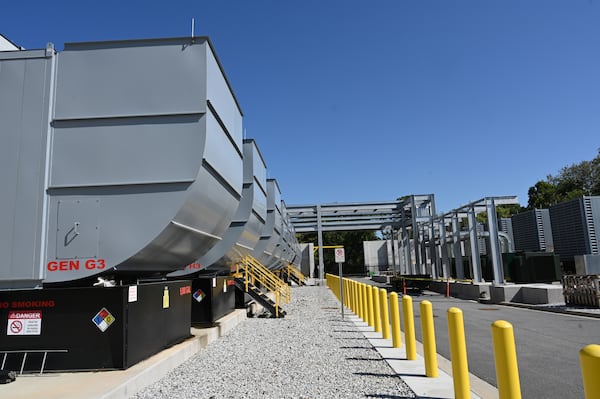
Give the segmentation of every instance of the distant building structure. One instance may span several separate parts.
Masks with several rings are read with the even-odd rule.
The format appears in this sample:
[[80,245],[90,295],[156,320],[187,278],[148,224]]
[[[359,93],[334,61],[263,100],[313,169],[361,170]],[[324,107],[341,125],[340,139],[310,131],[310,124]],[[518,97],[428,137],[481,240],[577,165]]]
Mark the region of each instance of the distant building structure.
[[535,209],[514,215],[510,218],[512,225],[512,234],[514,238],[514,246],[516,251],[553,252],[554,248],[552,229],[550,218],[550,214],[548,209]]
[[509,240],[512,245],[512,249],[514,249],[514,240],[513,227],[511,218],[499,218],[498,223],[498,227],[500,232],[506,234]]
[[576,199],[551,206],[549,209],[555,253],[559,255],[562,262],[574,263],[574,256],[583,255],[598,255],[600,245],[599,241],[600,233],[600,196],[583,196]]
[[[395,265],[396,269],[400,263],[397,240],[394,240],[395,249],[392,249],[392,240],[378,240],[376,241],[364,241],[363,244],[365,266],[368,272],[373,272],[374,274],[378,274],[383,271],[393,271]],[[394,255],[397,259],[393,259]]]
[[302,256],[301,257],[301,264],[300,269],[303,274],[308,277],[314,278],[315,267],[314,256],[314,244],[310,243],[300,243],[300,248]]

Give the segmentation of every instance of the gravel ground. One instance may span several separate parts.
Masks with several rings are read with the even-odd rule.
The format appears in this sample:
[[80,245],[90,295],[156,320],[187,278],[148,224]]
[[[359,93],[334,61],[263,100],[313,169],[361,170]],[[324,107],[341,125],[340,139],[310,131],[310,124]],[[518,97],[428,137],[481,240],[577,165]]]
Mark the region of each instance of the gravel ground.
[[228,334],[210,345],[185,363],[172,371],[163,379],[139,392],[134,398],[215,398],[415,398],[414,393],[393,371],[352,323],[341,319],[338,302],[326,287],[295,287],[292,291],[292,302],[283,307],[289,314],[283,319],[254,318],[245,320]]

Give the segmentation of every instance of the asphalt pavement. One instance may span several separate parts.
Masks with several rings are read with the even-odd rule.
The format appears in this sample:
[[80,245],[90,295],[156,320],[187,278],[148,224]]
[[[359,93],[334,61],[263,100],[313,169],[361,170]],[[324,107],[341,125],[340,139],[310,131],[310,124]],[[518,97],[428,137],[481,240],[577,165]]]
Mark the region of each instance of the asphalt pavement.
[[579,357],[579,350],[588,344],[600,343],[600,319],[568,314],[554,313],[531,309],[503,305],[483,304],[475,301],[444,297],[444,296],[426,291],[420,295],[412,295],[413,299],[417,340],[421,341],[421,329],[419,305],[422,300],[429,300],[433,306],[437,351],[443,357],[450,359],[448,340],[447,312],[450,307],[456,307],[462,310],[464,322],[469,366],[469,371],[490,384],[497,387],[491,330],[492,323],[497,320],[505,320],[513,324],[522,395],[524,398],[549,399],[580,398],[584,397]]

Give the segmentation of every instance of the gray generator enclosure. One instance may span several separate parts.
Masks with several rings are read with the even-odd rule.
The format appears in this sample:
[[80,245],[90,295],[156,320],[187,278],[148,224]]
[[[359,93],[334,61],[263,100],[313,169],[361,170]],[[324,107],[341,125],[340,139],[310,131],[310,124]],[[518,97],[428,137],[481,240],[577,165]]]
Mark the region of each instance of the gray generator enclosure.
[[0,205],[0,285],[11,287],[31,287],[46,283],[76,280],[104,273],[139,276],[152,273],[165,273],[180,269],[202,257],[221,240],[234,218],[242,194],[242,114],[208,37],[65,44],[65,50],[57,54],[51,46],[44,50],[0,52],[0,182],[5,189]]
[[254,249],[253,256],[259,260],[263,265],[268,266],[272,264],[278,264],[278,260],[275,256],[276,247],[279,242],[282,223],[280,205],[281,207],[281,193],[278,185],[276,179],[267,179],[267,214],[266,223],[264,227],[259,241]]
[[243,187],[241,201],[230,225],[221,241],[200,258],[197,264],[190,265],[183,270],[174,272],[169,276],[181,276],[195,273],[200,269],[207,268],[218,271],[229,272],[242,257],[251,254],[259,240],[267,218],[266,166],[263,158],[254,140],[246,139],[243,144]]

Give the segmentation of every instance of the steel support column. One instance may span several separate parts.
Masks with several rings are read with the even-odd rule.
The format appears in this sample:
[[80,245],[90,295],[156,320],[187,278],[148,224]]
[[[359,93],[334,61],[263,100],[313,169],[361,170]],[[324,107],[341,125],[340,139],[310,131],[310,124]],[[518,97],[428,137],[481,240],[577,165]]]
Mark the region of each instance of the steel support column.
[[395,241],[395,237],[394,230],[395,229],[391,228],[391,243],[392,263],[392,270],[395,275],[396,273],[396,258]]
[[474,207],[471,207],[467,212],[468,225],[469,229],[469,234],[471,254],[471,261],[473,281],[476,282],[481,282],[481,265],[477,233],[477,222]]
[[447,278],[450,277],[450,267],[448,253],[448,249],[446,241],[446,229],[444,217],[442,217],[439,226],[440,231],[439,236],[440,241],[441,257],[442,269],[443,277]]
[[498,226],[495,202],[493,198],[486,200],[486,208],[488,216],[488,226],[490,245],[494,275],[494,284],[499,285],[504,284],[503,264],[498,239]]
[[460,227],[458,215],[456,212],[452,217],[453,243],[453,253],[455,261],[456,275],[456,279],[463,279],[465,278],[463,262],[462,257],[461,243],[460,236]]
[[403,224],[402,222],[403,245],[405,253],[406,269],[406,274],[416,274],[412,262],[412,260],[410,236],[406,227],[406,217],[404,207],[402,210],[402,216]]
[[317,220],[317,224],[318,246],[319,268],[319,278],[321,282],[324,280],[324,269],[323,246],[323,231],[322,227],[321,206],[319,205],[316,206]]
[[413,241],[415,257],[415,267],[414,269],[419,271],[419,273],[422,273],[422,265],[421,252],[420,231],[419,226],[417,220],[417,207],[416,207],[414,195],[411,195],[411,211],[412,221]]
[[430,248],[432,268],[432,274],[433,278],[438,278],[440,272],[436,246],[436,240],[434,224],[434,218],[436,215],[435,203],[432,194],[431,198],[431,202],[429,204],[429,209],[430,221],[429,219],[430,227]]
[[432,273],[432,277],[435,279],[439,277],[438,261],[436,243],[434,225],[432,220],[429,226],[429,250],[431,261]]

